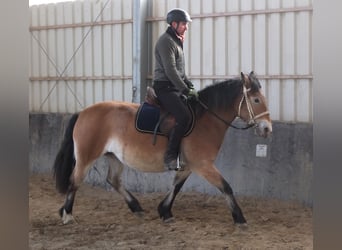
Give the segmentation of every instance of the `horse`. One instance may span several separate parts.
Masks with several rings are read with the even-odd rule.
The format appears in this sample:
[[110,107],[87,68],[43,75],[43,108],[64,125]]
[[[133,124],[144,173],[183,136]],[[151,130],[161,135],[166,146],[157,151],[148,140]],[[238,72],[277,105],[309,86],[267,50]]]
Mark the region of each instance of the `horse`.
[[[153,134],[138,132],[135,126],[135,118],[140,104],[117,101],[107,101],[94,104],[77,113],[73,114],[68,123],[61,146],[57,154],[53,167],[56,189],[62,194],[66,195],[65,201],[59,212],[63,225],[73,221],[72,211],[76,192],[83,181],[88,171],[99,157],[104,156],[108,158],[109,165],[106,180],[116,191],[122,195],[130,210],[137,215],[142,214],[143,210],[138,201],[130,192],[123,187],[120,177],[125,165],[140,171],[153,173],[167,171],[163,165],[163,156],[166,149],[168,138],[162,135],[158,135],[154,146],[152,142]],[[196,173],[220,190],[227,201],[235,225],[247,225],[247,222],[234,196],[232,188],[220,173],[214,163],[227,129],[233,126],[232,122],[238,117],[247,123],[249,127],[253,127],[258,135],[267,138],[272,132],[272,124],[265,97],[261,91],[261,85],[253,71],[248,74],[241,72],[241,76],[214,83],[198,91],[198,99],[193,104],[195,116],[195,122],[192,132],[182,139],[180,154],[185,164],[183,171],[176,171],[172,187],[158,207],[158,212],[162,221],[167,222],[174,219],[171,209],[176,196],[191,173]]]

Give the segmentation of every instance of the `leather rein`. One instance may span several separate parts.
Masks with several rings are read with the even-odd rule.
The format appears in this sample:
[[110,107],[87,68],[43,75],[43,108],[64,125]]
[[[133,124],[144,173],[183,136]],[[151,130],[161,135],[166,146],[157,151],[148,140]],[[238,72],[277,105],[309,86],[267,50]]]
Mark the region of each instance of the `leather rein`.
[[261,113],[257,115],[255,115],[249,98],[248,97],[247,92],[250,91],[250,87],[248,90],[244,85],[243,87],[243,95],[239,104],[238,115],[239,118],[241,118],[241,112],[242,104],[245,100],[246,101],[247,109],[249,114],[249,118],[248,125],[245,127],[237,127],[230,123],[232,122],[228,122],[211,110],[210,110],[208,106],[202,102],[198,97],[198,100],[199,104],[207,111],[214,116],[219,120],[229,127],[230,127],[243,130],[248,129],[257,125],[256,120],[257,119],[265,115],[269,114],[269,110]]

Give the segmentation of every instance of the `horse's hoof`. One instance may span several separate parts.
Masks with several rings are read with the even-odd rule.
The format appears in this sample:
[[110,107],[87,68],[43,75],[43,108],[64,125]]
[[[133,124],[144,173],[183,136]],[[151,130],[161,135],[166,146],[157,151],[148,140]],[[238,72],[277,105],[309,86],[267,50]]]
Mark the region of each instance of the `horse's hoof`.
[[180,165],[174,170],[177,171],[184,171],[185,169],[185,164],[184,166]]
[[174,217],[170,217],[166,219],[163,219],[163,222],[166,223],[173,223],[175,221]]
[[74,222],[74,219],[72,215],[71,214],[67,214],[65,210],[63,209],[62,221],[63,225],[64,225]]
[[243,231],[244,231],[248,229],[248,224],[246,223],[236,223],[235,226],[236,224],[236,229]]
[[138,217],[138,218],[142,218],[144,216],[144,212],[142,211],[137,211],[139,212],[134,212],[134,215]]

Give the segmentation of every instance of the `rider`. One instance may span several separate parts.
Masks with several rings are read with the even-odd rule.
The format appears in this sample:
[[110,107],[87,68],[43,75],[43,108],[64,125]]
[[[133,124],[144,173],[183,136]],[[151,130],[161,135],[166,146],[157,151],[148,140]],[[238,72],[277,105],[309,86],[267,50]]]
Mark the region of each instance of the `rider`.
[[185,73],[185,67],[183,45],[185,34],[188,28],[188,23],[192,21],[189,14],[183,9],[176,8],[167,13],[166,21],[169,25],[166,31],[159,38],[155,46],[155,60],[154,79],[153,87],[162,106],[175,117],[176,124],[169,134],[169,138],[168,147],[164,156],[164,166],[170,170],[180,170],[177,161],[181,141],[189,125],[191,119],[191,115],[184,100],[191,96],[197,97],[197,93],[193,85],[188,79]]

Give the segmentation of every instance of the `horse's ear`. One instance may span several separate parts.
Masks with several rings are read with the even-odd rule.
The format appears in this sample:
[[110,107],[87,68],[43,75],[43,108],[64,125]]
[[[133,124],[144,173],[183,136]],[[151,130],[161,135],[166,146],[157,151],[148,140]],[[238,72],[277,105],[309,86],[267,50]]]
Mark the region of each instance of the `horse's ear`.
[[245,84],[245,80],[246,80],[245,76],[243,72],[240,73],[241,76],[241,80],[243,84]]
[[250,83],[249,77],[242,72],[241,73],[241,80],[244,86],[248,89],[250,86],[249,87]]
[[244,80],[244,73],[242,72],[240,73],[241,77],[241,80]]
[[254,72],[255,71],[251,71],[249,74],[249,78],[251,82],[251,86],[252,90],[258,91],[259,88],[261,88],[261,85]]

